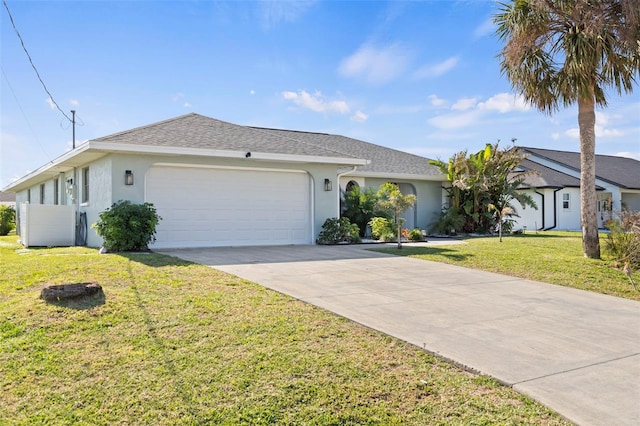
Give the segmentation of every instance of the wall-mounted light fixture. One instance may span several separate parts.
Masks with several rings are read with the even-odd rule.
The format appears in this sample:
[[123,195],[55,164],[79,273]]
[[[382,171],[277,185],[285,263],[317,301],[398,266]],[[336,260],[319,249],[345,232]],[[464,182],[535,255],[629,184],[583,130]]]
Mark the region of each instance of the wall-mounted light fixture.
[[126,170],[125,173],[125,185],[133,185],[134,181],[133,178],[133,174],[131,170]]
[[330,179],[326,178],[324,180],[324,190],[327,191],[332,191],[332,183]]

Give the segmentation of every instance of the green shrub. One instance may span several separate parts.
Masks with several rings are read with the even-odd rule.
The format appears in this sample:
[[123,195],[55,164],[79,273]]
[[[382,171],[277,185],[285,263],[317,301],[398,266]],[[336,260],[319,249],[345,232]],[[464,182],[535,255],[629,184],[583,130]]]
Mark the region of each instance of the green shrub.
[[394,241],[396,238],[396,228],[394,224],[393,220],[385,217],[375,217],[370,220],[368,224],[371,228],[372,238],[383,241]]
[[633,212],[624,210],[618,215],[620,219],[608,221],[609,232],[605,243],[605,250],[618,262],[623,264],[628,262],[635,269],[640,269],[640,212]]
[[148,249],[148,244],[155,241],[156,226],[161,219],[152,203],[134,204],[129,201],[119,201],[106,210],[100,213],[98,222],[91,226],[96,229],[97,234],[102,237],[104,241],[103,246],[110,251],[136,251]]
[[341,218],[330,218],[326,220],[322,226],[322,230],[319,235],[318,240],[318,244],[335,244],[343,242],[358,243],[361,241],[358,226],[355,224],[351,224],[349,219],[345,217]]
[[424,239],[421,229],[415,228],[408,232],[408,239],[411,241],[423,241]]
[[15,227],[16,211],[12,206],[0,205],[0,236],[5,236],[9,234]]
[[391,218],[390,214],[379,209],[377,205],[379,198],[375,189],[369,187],[363,192],[358,186],[354,186],[353,188],[345,193],[344,209],[341,216],[348,218],[350,222],[357,225],[360,231],[360,236],[364,236],[369,222],[373,217],[387,217]]

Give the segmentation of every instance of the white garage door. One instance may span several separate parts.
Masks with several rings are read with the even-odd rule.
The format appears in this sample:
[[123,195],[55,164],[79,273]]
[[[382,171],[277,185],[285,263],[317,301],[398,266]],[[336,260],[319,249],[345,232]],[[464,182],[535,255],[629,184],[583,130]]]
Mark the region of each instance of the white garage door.
[[307,173],[301,172],[182,167],[153,166],[146,176],[145,200],[153,203],[162,219],[157,227],[157,240],[153,247],[197,247],[220,246],[304,244],[312,243],[311,225],[310,180]]

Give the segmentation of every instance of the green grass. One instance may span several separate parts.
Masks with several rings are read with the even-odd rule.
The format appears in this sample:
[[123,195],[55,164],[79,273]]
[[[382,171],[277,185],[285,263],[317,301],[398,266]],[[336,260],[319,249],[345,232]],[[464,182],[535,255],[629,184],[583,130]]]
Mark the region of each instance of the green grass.
[[[258,425],[263,424],[368,425],[531,424],[569,424],[544,407],[489,378],[469,374],[414,347],[278,293],[214,269],[156,254],[100,255],[95,250],[83,248],[20,249],[13,236],[0,239],[0,424],[154,424],[187,424]],[[92,281],[102,285],[105,297],[73,303],[47,304],[38,297],[44,285]]]
[[[602,260],[587,259],[582,254],[581,233],[573,232],[546,232],[504,236],[500,243],[498,237],[473,237],[464,239],[466,244],[427,247],[413,247],[406,243],[401,250],[394,248],[378,250],[387,253],[414,257],[432,261],[441,262],[523,278],[571,287],[634,300],[640,300],[640,292],[634,290],[626,275],[622,271],[603,251]],[[640,284],[640,271],[635,271],[632,278]],[[604,247],[604,236],[601,236],[601,247]]]

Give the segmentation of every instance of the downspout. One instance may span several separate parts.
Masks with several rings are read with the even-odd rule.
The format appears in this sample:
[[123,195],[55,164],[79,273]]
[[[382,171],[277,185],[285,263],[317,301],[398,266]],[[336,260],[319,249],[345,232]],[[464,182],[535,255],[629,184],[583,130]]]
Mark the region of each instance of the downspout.
[[536,190],[533,192],[541,196],[541,200],[542,218],[542,223],[540,228],[536,230],[544,230],[545,224],[545,198],[543,193],[541,193]]
[[558,192],[563,188],[559,188],[553,191],[553,199],[554,209],[553,207],[554,212],[553,219],[554,217],[554,222],[553,226],[543,229],[543,231],[551,230],[552,229],[556,228],[557,224],[557,192]]
[[357,165],[353,165],[351,170],[341,173],[337,175],[337,183],[336,181],[337,187],[337,213],[336,217],[340,218],[341,214],[340,207],[341,192],[340,185],[340,178],[356,171],[358,167]]

